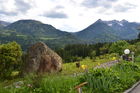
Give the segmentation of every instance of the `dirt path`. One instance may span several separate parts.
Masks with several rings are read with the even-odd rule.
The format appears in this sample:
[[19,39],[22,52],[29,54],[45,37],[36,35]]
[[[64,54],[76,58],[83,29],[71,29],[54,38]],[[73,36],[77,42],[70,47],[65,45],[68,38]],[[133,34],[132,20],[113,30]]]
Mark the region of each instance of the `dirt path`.
[[104,63],[100,65],[95,67],[95,69],[98,68],[103,68],[110,67],[116,64],[117,63],[119,63],[119,61],[117,60],[113,61],[112,61],[105,63]]

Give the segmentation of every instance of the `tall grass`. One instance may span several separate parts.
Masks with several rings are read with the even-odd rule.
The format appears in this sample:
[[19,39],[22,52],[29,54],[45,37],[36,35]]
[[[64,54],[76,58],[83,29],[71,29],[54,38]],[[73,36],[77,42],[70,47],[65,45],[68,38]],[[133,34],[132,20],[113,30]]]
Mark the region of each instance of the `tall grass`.
[[[112,57],[108,57],[108,55],[106,56],[107,55],[98,57],[97,56],[96,60],[93,60],[88,57],[84,59],[81,61],[80,62],[81,65],[86,65],[88,69],[94,69],[92,68],[96,66],[100,63],[101,64],[107,62],[112,61]],[[62,67],[63,71],[62,69],[62,74],[67,75],[71,74],[84,72],[85,71],[80,68],[77,68],[75,62],[73,63],[67,63],[63,64],[63,69]],[[101,59],[100,57],[101,57],[103,58]]]
[[121,93],[126,89],[128,88],[133,84],[140,79],[140,65],[134,64],[136,63],[126,62],[122,62],[110,68],[105,68],[107,69],[102,68],[98,69],[92,69],[94,68],[89,69],[89,72],[84,72],[84,74],[81,74],[77,76],[71,75],[70,74],[64,75],[63,73],[61,74],[47,74],[41,77],[39,76],[34,75],[30,75],[26,76],[23,80],[24,84],[17,88],[14,86],[12,86],[8,88],[3,88],[6,86],[0,85],[0,93],[74,93],[78,92],[73,88],[76,86],[81,83],[85,82],[85,81],[89,83],[83,87],[83,92],[86,93]]
[[0,88],[0,93],[77,93],[75,89],[74,88],[75,86],[79,84],[79,77],[77,76],[63,76],[59,74],[58,75],[56,74],[54,75],[48,74],[41,77],[35,76],[29,76],[25,77],[25,80],[23,85],[22,85],[18,88],[17,88],[14,86],[13,85],[8,88],[3,88],[1,85]]
[[137,81],[140,77],[140,67],[138,65],[128,62],[122,62],[124,63],[117,64],[117,65],[107,69],[100,69],[92,70],[88,73],[87,73],[82,77],[81,77],[80,81],[82,82],[87,81],[88,83],[87,87],[85,87],[85,91],[88,91],[90,93],[117,93],[115,92],[120,93],[124,91],[124,90],[128,88]]
[[47,75],[45,79],[44,77],[41,82],[40,87],[42,91],[41,93],[75,93],[76,92],[74,88],[74,86],[75,86],[79,83],[78,78],[79,77],[67,76],[51,76],[47,77]]

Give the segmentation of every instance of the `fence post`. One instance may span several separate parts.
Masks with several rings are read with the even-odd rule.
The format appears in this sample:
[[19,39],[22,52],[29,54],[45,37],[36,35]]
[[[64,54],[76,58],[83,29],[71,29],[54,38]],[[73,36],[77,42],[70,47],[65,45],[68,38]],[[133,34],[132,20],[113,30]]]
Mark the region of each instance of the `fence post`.
[[77,88],[78,93],[82,93],[82,86],[86,85],[88,82],[84,82],[80,84],[75,87],[76,90]]

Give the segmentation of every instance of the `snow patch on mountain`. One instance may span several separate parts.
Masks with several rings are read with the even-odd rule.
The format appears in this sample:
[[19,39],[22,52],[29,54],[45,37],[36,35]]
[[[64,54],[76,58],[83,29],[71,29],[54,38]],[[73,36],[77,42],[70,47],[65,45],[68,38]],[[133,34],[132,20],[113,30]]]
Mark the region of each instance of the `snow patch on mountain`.
[[112,26],[112,24],[108,24],[108,26]]
[[121,26],[125,26],[121,23],[117,23]]

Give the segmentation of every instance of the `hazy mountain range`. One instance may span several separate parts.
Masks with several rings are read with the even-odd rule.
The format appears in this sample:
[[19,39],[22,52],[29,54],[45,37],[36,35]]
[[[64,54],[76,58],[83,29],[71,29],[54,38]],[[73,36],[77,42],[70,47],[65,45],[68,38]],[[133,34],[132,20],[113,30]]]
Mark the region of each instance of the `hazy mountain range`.
[[2,27],[6,26],[10,24],[10,22],[1,21],[0,19],[0,27]]
[[126,20],[119,21],[115,20],[109,21],[104,21],[100,19],[86,28],[78,32],[72,33],[67,32],[57,29],[51,25],[42,23],[38,21],[34,20],[20,20],[13,23],[5,22],[4,21],[0,21],[0,42],[4,43],[10,41],[16,41],[22,45],[22,47],[26,49],[28,46],[38,41],[42,41],[48,44],[49,46],[54,47],[59,46],[63,46],[67,44],[87,43],[91,43],[106,42],[111,42],[119,40],[127,40],[136,39],[139,32],[137,29],[140,24],[140,23],[133,22],[129,22]]
[[125,39],[126,40],[136,39],[139,32],[137,29],[140,24],[140,23],[133,22],[129,22],[126,20],[119,21],[115,20],[109,21],[103,21],[100,19],[98,20],[94,23],[89,26],[81,31],[75,33],[75,35],[79,38],[83,40],[87,40],[94,43],[101,42],[111,42],[113,41]]

